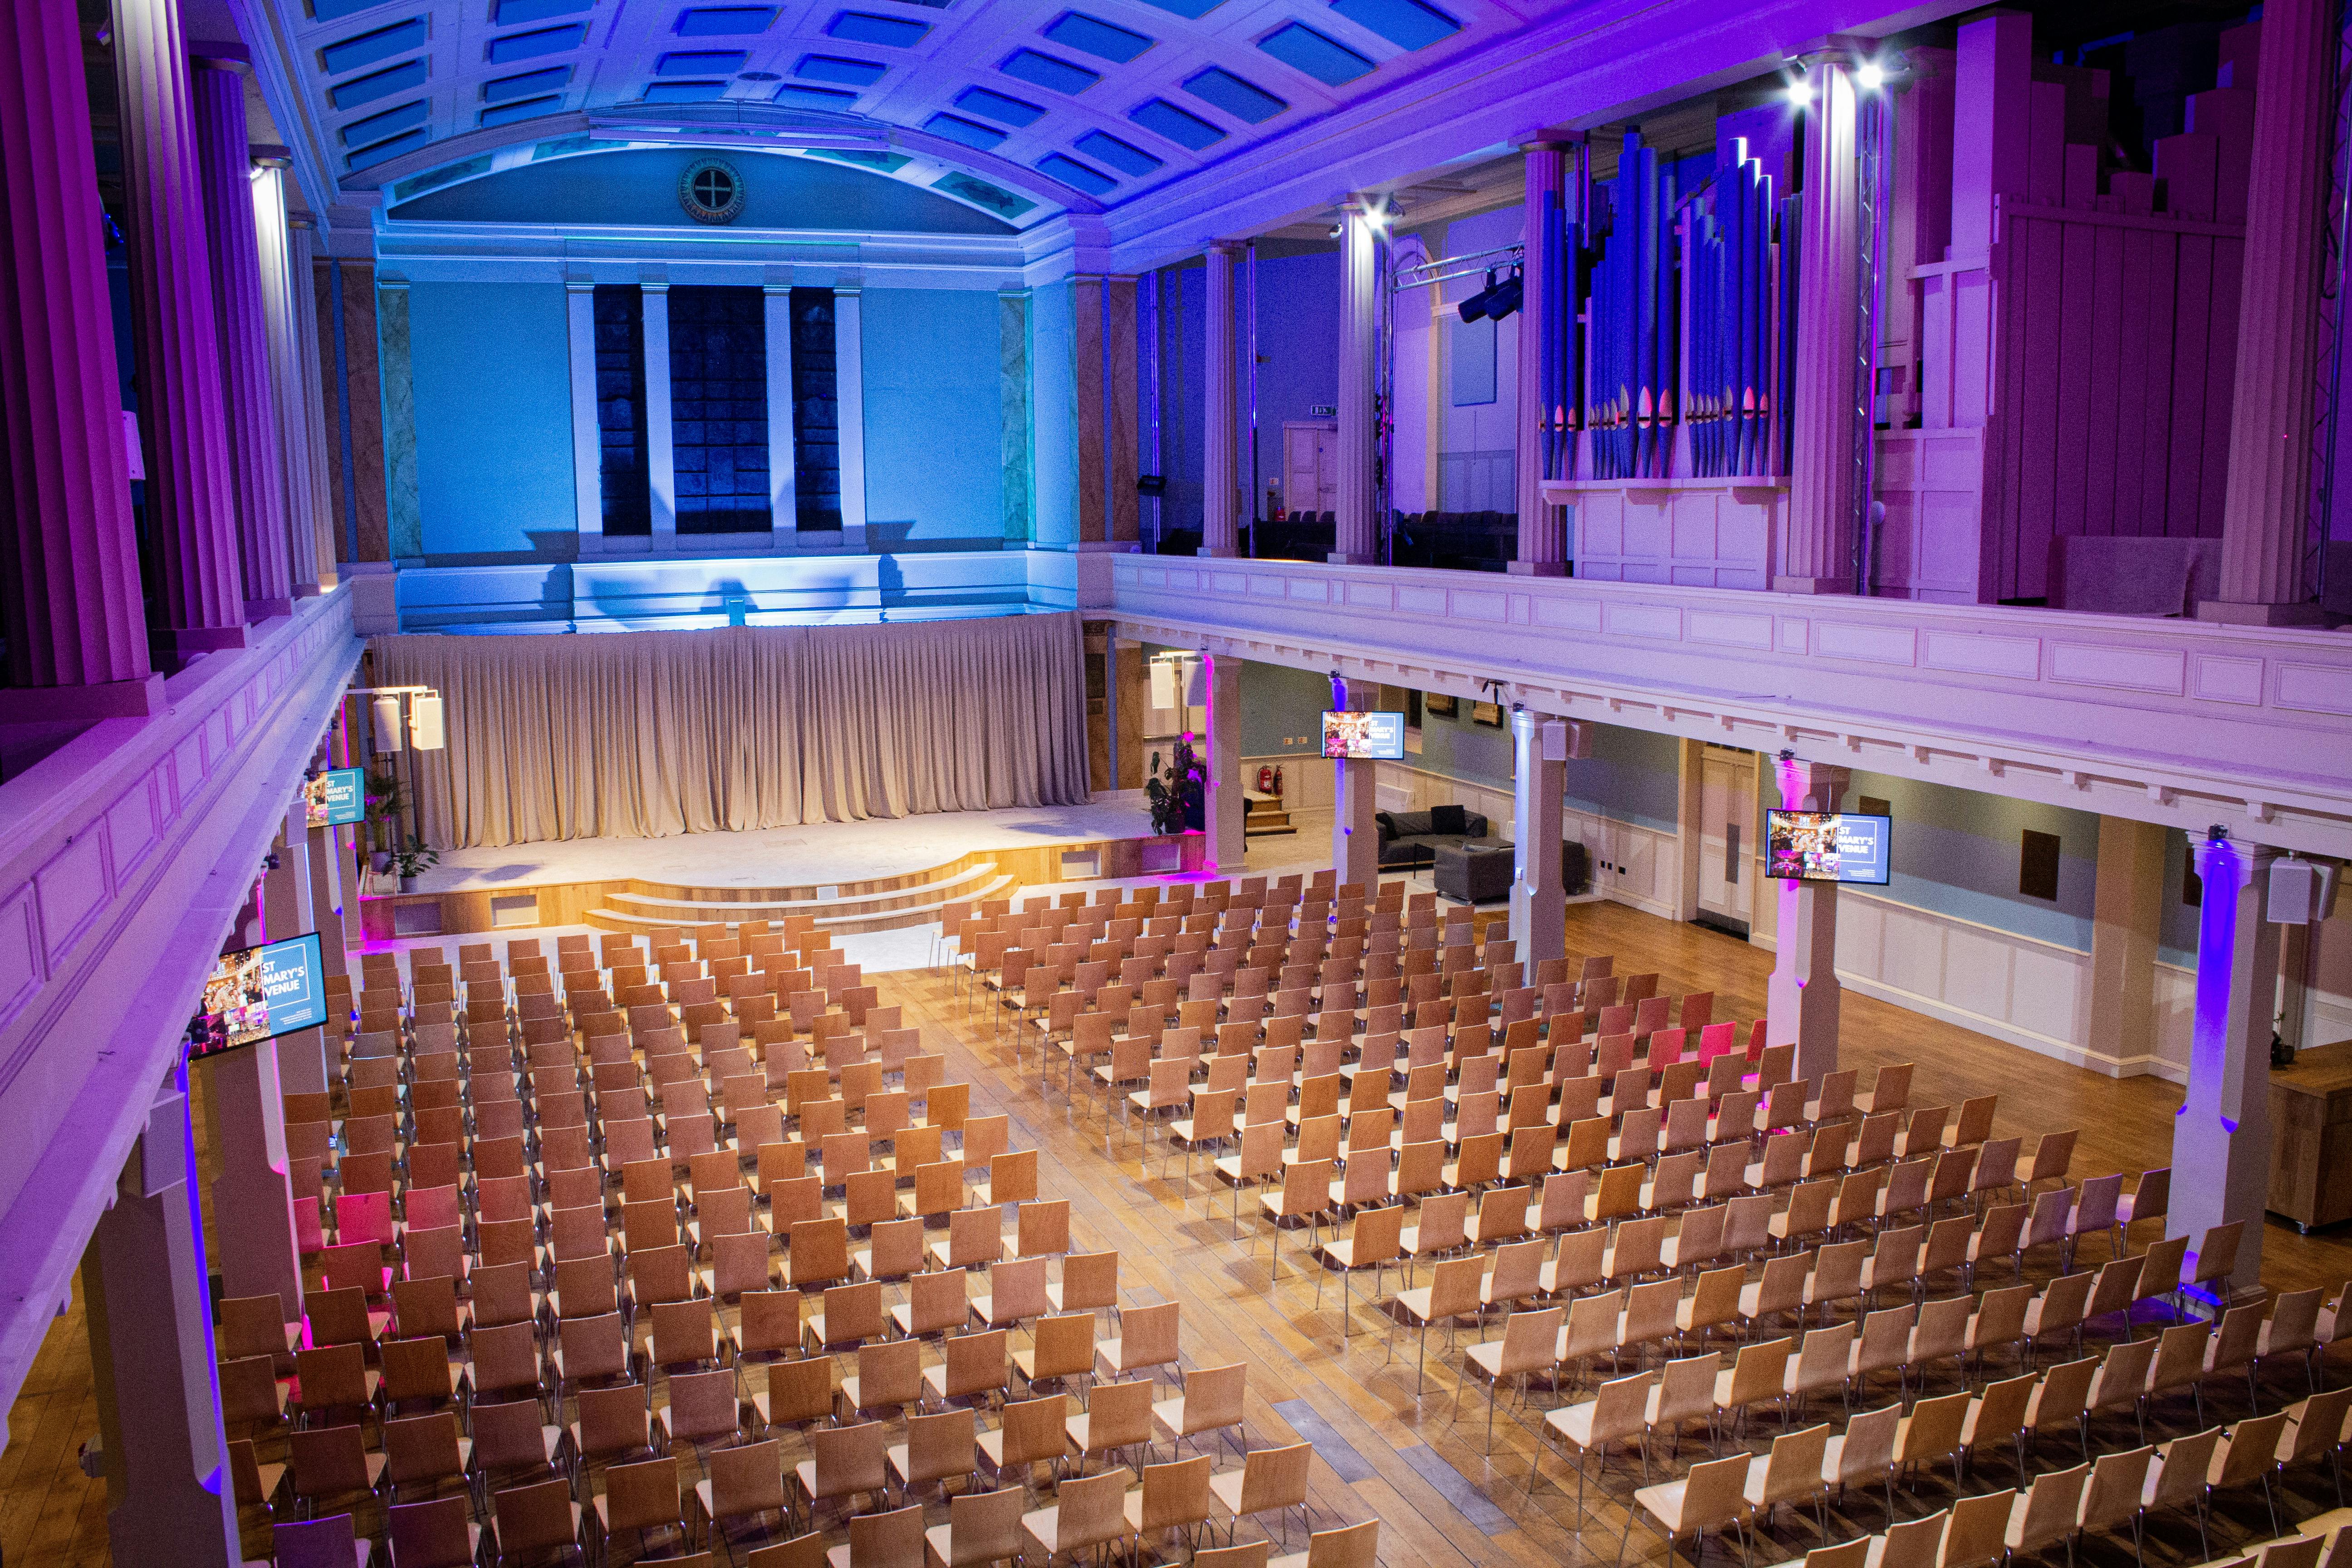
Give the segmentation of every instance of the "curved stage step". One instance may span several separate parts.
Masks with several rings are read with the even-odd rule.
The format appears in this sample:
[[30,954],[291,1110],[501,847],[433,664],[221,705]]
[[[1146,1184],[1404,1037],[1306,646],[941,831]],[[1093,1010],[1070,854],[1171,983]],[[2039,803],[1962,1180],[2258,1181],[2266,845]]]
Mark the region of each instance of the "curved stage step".
[[625,891],[608,893],[604,906],[586,912],[585,922],[601,930],[644,933],[666,927],[777,920],[792,915],[814,914],[819,931],[847,934],[902,929],[932,923],[949,903],[1009,896],[1020,881],[986,857],[968,857],[908,876],[864,884],[821,899],[814,886],[702,889],[632,881]]

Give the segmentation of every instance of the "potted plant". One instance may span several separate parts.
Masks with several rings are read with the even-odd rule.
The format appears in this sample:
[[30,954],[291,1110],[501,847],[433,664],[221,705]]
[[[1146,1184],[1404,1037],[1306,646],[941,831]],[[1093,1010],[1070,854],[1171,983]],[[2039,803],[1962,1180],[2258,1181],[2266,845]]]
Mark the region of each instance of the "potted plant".
[[395,773],[388,769],[369,773],[363,795],[369,868],[380,876],[390,872],[400,844],[400,825],[409,805],[406,790]]
[[389,858],[394,870],[397,873],[400,891],[404,893],[415,891],[415,879],[421,872],[437,864],[438,851],[427,846],[420,838],[411,834],[402,847],[391,851]]
[[1180,741],[1172,750],[1171,764],[1163,771],[1159,752],[1151,753],[1150,777],[1145,785],[1154,834],[1171,836],[1204,826],[1205,773],[1191,743]]

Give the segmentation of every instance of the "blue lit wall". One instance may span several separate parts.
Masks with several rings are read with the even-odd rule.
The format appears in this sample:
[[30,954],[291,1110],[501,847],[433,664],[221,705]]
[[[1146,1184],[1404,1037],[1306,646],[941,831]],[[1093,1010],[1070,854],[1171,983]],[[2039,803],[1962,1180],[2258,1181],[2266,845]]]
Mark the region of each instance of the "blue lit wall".
[[410,290],[411,351],[419,510],[425,550],[430,557],[530,554],[544,542],[568,559],[576,541],[565,289],[561,284],[457,283],[416,283]]
[[[1863,795],[1887,800],[1893,816],[1892,879],[1884,893],[1895,901],[2085,952],[2091,946],[2098,826],[2097,815],[1856,770],[1843,803],[1852,809]],[[2021,833],[2028,829],[2056,835],[2062,843],[2056,900],[2028,898],[2019,891]]]
[[996,540],[1003,532],[1002,395],[999,302],[994,292],[867,289],[862,296],[866,505],[869,526],[888,531],[893,538]]
[[1074,288],[1068,280],[1036,288],[1032,297],[1032,350],[1034,458],[1037,508],[1034,538],[1040,544],[1066,544],[1076,541],[1077,510],[1076,481]]

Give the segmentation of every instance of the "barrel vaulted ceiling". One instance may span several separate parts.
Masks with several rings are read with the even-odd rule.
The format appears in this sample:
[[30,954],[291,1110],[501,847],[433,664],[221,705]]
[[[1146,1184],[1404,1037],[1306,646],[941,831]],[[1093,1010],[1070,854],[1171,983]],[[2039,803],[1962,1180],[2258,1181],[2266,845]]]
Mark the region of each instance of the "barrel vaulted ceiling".
[[292,94],[339,193],[378,191],[394,203],[442,171],[489,155],[499,167],[583,133],[773,146],[833,142],[845,159],[916,180],[1025,226],[1056,212],[1101,212],[1465,55],[1498,46],[1547,7],[1527,0],[242,0],[277,55],[281,90]]

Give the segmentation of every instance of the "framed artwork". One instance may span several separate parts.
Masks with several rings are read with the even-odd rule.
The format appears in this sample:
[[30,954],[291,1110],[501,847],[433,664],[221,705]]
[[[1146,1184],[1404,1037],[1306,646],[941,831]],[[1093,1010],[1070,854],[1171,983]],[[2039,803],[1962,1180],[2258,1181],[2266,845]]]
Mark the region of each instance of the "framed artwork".
[[1499,705],[1487,702],[1473,702],[1471,715],[1473,723],[1491,728],[1502,729],[1504,722],[1503,711]]
[[1451,719],[1457,713],[1457,699],[1451,695],[1430,693],[1423,697],[1423,711],[1428,715]]

